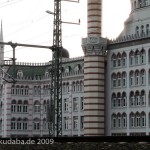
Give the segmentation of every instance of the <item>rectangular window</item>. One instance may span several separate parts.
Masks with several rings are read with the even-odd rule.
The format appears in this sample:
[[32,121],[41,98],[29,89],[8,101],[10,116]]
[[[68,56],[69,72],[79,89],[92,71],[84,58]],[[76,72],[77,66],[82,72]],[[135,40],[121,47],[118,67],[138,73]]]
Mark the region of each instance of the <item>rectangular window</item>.
[[138,95],[136,98],[136,105],[139,106],[140,106],[140,97]]
[[64,129],[67,130],[69,129],[69,117],[64,117]]
[[118,79],[118,87],[122,86],[121,85],[121,79]]
[[39,130],[40,128],[40,123],[38,122],[34,122],[34,130]]
[[23,130],[27,130],[27,122],[23,122]]
[[144,64],[144,55],[142,55],[141,58],[141,63]]
[[34,112],[36,113],[40,112],[40,105],[35,105],[34,108]]
[[123,126],[124,128],[127,127],[127,121],[126,117],[123,117]]
[[134,117],[131,117],[131,127],[134,127]]
[[133,77],[131,77],[130,80],[130,85],[133,86]]
[[136,76],[136,85],[139,85],[139,76]]
[[134,106],[135,104],[134,97],[131,97],[131,106]]
[[84,129],[84,116],[81,116],[81,120],[80,127],[82,129]]
[[75,116],[73,118],[73,128],[74,130],[78,130],[78,118],[79,117]]
[[23,108],[23,112],[27,112],[27,105],[24,105]]
[[69,99],[64,99],[64,111],[68,111],[69,109]]
[[17,112],[22,112],[22,106],[21,105],[17,105]]
[[142,118],[142,127],[145,127],[146,125],[146,120],[144,115]]
[[113,128],[117,127],[116,126],[116,118],[113,118]]
[[126,85],[126,80],[127,79],[123,78],[123,87],[127,86]]
[[113,79],[113,87],[116,87],[116,81],[117,80]]
[[138,65],[139,63],[139,55],[136,55],[135,60],[135,64]]
[[115,107],[116,107],[116,99],[113,99],[113,103],[112,106]]
[[17,122],[17,130],[21,130],[21,122]]
[[121,99],[119,97],[118,102],[118,107],[122,106],[121,105]]
[[78,111],[78,98],[76,97],[77,98],[73,98],[73,109],[74,111]]
[[84,110],[84,99],[85,98],[81,97],[81,102],[80,107],[81,105],[81,110]]
[[116,67],[116,60],[113,60],[113,67]]
[[124,57],[122,60],[122,66],[125,67],[126,65],[126,59]]
[[122,60],[118,59],[118,67],[122,66],[121,65],[121,61]]
[[16,106],[17,105],[13,104],[11,106],[11,112],[16,112]]
[[142,106],[145,106],[145,96],[142,96],[141,99]]
[[16,129],[16,122],[11,122],[11,129],[14,130]]
[[130,58],[130,64],[132,67],[134,58],[132,55]]
[[126,102],[126,98],[123,98],[123,107],[127,106]]
[[140,127],[140,117],[137,117],[136,120],[136,126],[139,127]]
[[120,129],[121,125],[121,118],[118,118],[118,126]]

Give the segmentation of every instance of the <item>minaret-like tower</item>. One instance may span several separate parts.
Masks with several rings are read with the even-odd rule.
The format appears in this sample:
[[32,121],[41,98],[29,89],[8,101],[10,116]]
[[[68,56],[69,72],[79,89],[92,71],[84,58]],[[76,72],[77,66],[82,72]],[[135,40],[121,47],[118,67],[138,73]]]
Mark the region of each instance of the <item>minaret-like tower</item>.
[[85,57],[84,58],[84,135],[87,136],[104,136],[105,134],[105,55],[107,44],[107,39],[105,39],[101,37],[102,20],[102,0],[88,0],[88,5],[87,9],[88,13],[88,30],[87,28],[88,33],[88,37],[82,39],[82,48],[84,52]]
[[[4,58],[4,45],[0,45],[0,66],[3,62]],[[3,42],[3,31],[2,22],[1,20],[1,24],[0,35],[0,42]]]

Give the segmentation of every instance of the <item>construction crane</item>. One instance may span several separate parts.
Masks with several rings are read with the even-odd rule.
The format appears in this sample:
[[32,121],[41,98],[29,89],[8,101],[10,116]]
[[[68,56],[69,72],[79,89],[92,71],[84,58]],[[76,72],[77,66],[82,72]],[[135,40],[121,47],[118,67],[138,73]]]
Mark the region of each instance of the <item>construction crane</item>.
[[62,134],[62,86],[61,88],[62,82],[62,43],[62,35],[61,22],[62,24],[61,17],[61,0],[54,0],[54,11],[53,15],[54,15],[53,34],[53,42],[52,53],[53,51],[52,58],[52,63],[50,72],[51,78],[51,93],[49,106],[48,110],[49,108],[48,114],[49,112],[49,132],[50,136],[61,136]]

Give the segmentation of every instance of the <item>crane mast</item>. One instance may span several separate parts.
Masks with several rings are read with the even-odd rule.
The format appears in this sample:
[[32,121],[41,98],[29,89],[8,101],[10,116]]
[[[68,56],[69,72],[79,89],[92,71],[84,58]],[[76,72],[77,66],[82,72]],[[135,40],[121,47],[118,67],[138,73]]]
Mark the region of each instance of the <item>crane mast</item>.
[[62,71],[61,73],[62,67],[62,35],[61,22],[62,24],[61,17],[61,0],[54,0],[54,16],[53,31],[53,35],[52,58],[52,62],[50,74],[51,76],[51,93],[49,107],[49,117],[50,121],[49,132],[50,136],[61,136],[62,134],[62,85]]

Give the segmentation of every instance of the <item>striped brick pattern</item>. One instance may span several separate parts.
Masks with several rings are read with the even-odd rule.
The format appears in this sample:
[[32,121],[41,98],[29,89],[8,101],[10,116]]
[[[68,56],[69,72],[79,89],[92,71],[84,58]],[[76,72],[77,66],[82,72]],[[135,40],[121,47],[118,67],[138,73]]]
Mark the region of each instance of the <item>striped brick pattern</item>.
[[88,21],[88,36],[101,36],[101,23],[102,17],[101,13],[102,7],[102,0],[88,0],[88,8],[87,6],[88,10],[88,19],[87,17]]
[[105,134],[104,131],[104,113],[105,109],[104,98],[105,98],[104,91],[104,84],[105,74],[104,76],[105,71],[104,57],[103,55],[95,56],[97,55],[89,55],[84,57],[84,71],[85,75],[84,76],[84,135],[87,136],[102,136]]

